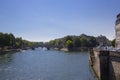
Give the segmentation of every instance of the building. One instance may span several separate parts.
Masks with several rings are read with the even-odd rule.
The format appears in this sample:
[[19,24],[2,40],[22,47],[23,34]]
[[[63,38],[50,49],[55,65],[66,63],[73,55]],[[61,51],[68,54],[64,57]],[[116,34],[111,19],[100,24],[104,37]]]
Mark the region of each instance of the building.
[[120,48],[120,12],[117,16],[117,19],[115,25],[116,38],[116,43],[115,44],[116,48]]
[[100,44],[98,45],[102,47],[103,46],[110,46],[112,44],[110,42],[105,36],[101,35],[96,38],[98,43]]

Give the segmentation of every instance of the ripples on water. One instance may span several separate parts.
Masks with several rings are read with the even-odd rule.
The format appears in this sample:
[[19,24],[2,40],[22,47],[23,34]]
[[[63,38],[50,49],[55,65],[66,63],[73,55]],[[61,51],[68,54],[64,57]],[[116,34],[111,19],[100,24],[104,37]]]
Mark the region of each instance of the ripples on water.
[[0,80],[94,80],[92,73],[91,74],[89,66],[88,61],[88,53],[86,52],[69,52],[55,51],[51,50],[47,51],[48,50],[43,50],[40,48],[35,49],[37,50],[31,51],[33,50],[28,50],[11,54],[1,55],[0,58]]

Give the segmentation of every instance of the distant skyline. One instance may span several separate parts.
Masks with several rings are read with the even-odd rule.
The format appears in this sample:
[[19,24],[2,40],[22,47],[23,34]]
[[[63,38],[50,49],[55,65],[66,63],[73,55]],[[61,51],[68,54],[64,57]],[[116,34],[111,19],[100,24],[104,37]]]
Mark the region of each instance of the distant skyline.
[[68,35],[79,35],[83,34],[96,36],[103,35],[107,37],[107,38],[111,40],[115,38],[115,24],[116,16],[119,12],[120,14],[120,0],[95,0],[0,0],[0,32],[3,32],[12,33],[17,37],[21,37],[24,39],[32,41],[48,41],[56,38],[60,38],[65,36]]

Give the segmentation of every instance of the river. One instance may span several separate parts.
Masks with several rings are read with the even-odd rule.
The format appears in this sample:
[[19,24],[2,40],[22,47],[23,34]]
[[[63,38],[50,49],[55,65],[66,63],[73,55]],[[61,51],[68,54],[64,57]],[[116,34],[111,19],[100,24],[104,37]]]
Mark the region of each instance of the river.
[[0,80],[94,80],[93,74],[92,73],[89,67],[88,54],[88,52],[65,52],[61,51],[47,50],[41,48],[37,48],[34,50],[28,50],[20,52],[13,53],[4,55],[0,55]]

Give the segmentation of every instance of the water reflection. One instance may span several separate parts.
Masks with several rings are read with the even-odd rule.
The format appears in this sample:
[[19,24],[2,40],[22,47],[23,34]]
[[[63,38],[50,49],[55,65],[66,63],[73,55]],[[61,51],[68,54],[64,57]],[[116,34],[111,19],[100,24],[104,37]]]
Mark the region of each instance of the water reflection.
[[8,64],[12,61],[13,57],[12,59],[13,54],[7,54],[3,55],[0,55],[0,64]]

